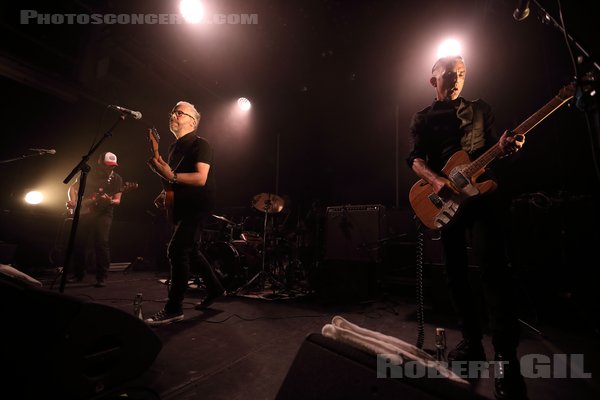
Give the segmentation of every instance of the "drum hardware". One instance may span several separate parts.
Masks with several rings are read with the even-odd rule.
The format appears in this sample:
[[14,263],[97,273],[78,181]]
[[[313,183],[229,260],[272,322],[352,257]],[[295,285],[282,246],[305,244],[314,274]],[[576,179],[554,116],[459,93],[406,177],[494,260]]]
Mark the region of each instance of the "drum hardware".
[[219,215],[213,214],[211,216],[222,221],[226,223],[227,224],[226,226],[229,231],[229,240],[235,240],[235,235],[234,233],[236,229],[240,231],[242,231],[245,223],[246,222],[246,218],[245,218],[239,223],[237,223],[225,217]]
[[260,268],[260,254],[258,249],[243,240],[235,240],[233,241],[222,241],[212,243],[206,250],[206,255],[219,279],[226,290],[230,293],[236,293],[240,287],[248,281],[251,275],[257,273]]
[[284,199],[277,195],[269,193],[261,193],[253,197],[252,203],[253,207],[264,214],[263,226],[262,257],[262,261],[261,270],[250,279],[246,284],[239,288],[238,292],[246,289],[250,287],[256,282],[260,282],[260,288],[264,289],[269,281],[270,281],[272,287],[275,286],[283,286],[280,282],[275,279],[271,270],[267,271],[266,264],[268,237],[267,239],[268,225],[268,218],[269,214],[275,214],[281,212],[284,207]]

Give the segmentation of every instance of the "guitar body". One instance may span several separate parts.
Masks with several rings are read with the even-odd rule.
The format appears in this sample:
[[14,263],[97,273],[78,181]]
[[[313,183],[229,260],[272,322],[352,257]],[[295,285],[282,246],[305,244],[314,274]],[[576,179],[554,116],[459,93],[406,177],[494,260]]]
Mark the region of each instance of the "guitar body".
[[[86,215],[92,213],[96,211],[103,206],[99,201],[99,197],[100,197],[105,193],[101,190],[83,199],[81,208],[80,215]],[[134,182],[126,182],[121,188],[120,192],[126,193],[135,189],[139,187],[138,183]],[[67,210],[67,214],[71,217],[74,215],[75,207],[68,203],[66,204]]]
[[[97,202],[97,197],[98,193],[94,193],[92,196],[87,198],[83,200],[81,209],[80,211],[80,215],[85,215],[93,213],[97,208],[98,207]],[[74,212],[74,208],[70,209],[69,208],[71,215],[72,216]]]
[[173,222],[174,213],[174,192],[166,182],[163,187],[164,187],[163,191],[155,198],[154,203],[155,207],[163,211],[166,217],[169,222]]
[[460,190],[460,194],[454,194],[449,198],[443,198],[436,194],[430,184],[422,179],[415,183],[409,191],[409,201],[416,215],[422,223],[430,229],[435,230],[443,229],[451,225],[467,202],[496,189],[497,185],[492,179],[477,183],[477,179],[485,170],[478,171],[469,179],[464,173],[465,168],[471,163],[468,153],[464,151],[459,151],[452,155],[442,170],[443,175],[453,182],[456,188]]
[[174,194],[173,190],[169,186],[169,190],[165,190],[165,209],[168,217],[172,220],[173,216],[174,204]]

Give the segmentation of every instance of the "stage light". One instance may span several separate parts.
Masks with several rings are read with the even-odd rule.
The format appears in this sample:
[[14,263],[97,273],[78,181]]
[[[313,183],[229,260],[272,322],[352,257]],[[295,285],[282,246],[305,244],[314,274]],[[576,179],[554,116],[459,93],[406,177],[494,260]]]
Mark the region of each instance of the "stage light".
[[251,102],[246,98],[242,97],[237,100],[238,107],[243,111],[248,111],[251,107]]
[[180,3],[180,11],[184,19],[189,23],[194,23],[192,24],[198,23],[202,20],[204,13],[204,8],[201,2],[197,0],[182,0]]
[[32,205],[36,205],[41,203],[44,199],[44,197],[42,193],[38,191],[29,191],[25,196],[25,202]]
[[462,55],[462,51],[460,43],[454,39],[447,39],[441,43],[438,47],[437,56],[438,59],[443,57],[455,55]]

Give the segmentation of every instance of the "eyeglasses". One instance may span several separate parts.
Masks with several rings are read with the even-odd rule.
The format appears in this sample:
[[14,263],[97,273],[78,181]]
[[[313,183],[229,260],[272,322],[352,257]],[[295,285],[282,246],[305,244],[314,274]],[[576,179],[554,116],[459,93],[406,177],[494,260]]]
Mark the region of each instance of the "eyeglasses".
[[178,117],[176,118],[182,117],[180,116],[185,115],[195,120],[195,118],[191,115],[184,112],[180,110],[174,110],[169,113],[169,118],[174,114]]

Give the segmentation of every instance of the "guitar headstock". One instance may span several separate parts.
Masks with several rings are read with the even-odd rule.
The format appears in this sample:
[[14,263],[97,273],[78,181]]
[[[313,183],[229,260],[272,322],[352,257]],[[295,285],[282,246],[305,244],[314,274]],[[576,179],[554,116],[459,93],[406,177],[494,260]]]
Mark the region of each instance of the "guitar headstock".
[[563,87],[564,88],[561,88],[557,96],[563,100],[567,100],[571,98],[575,95],[576,91],[576,86],[575,82],[571,82]]
[[159,153],[159,144],[160,136],[156,129],[154,128],[149,128],[147,134],[148,134],[148,138],[150,145],[150,149],[153,157],[159,158],[158,157]]

